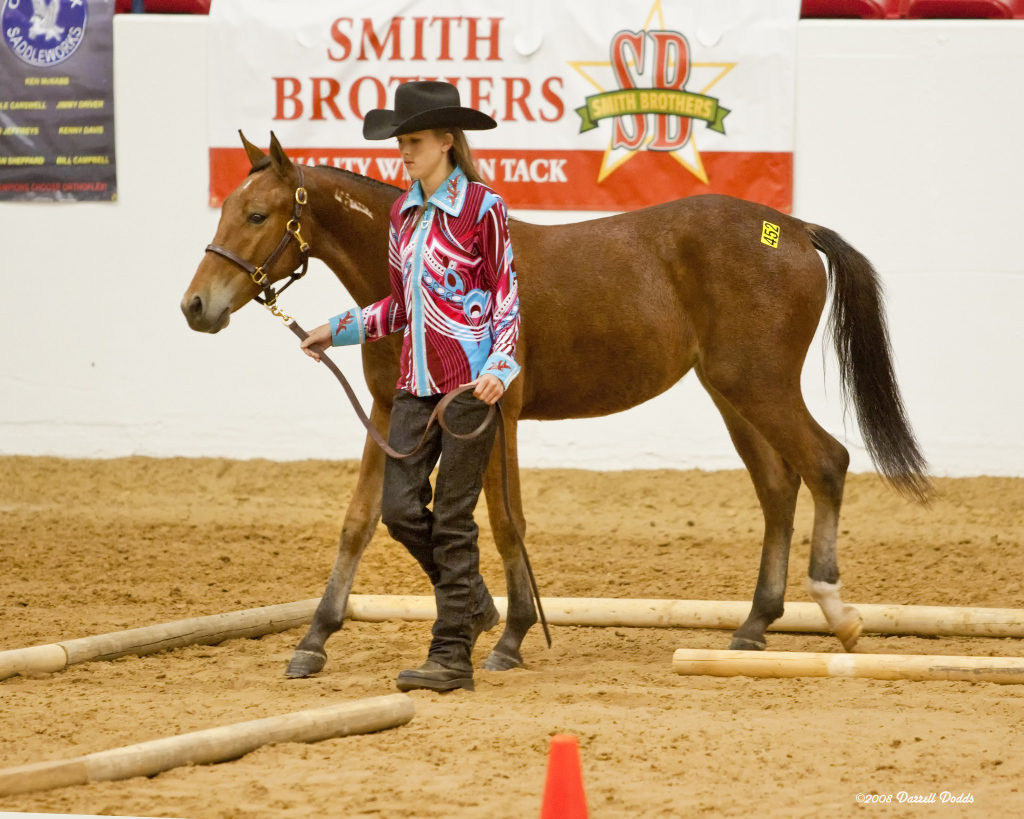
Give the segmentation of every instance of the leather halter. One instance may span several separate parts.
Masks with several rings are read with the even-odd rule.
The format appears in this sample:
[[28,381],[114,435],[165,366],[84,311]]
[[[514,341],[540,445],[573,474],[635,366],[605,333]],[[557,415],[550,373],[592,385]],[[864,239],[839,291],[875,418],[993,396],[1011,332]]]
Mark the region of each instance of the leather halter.
[[[286,232],[274,250],[261,265],[255,265],[223,246],[210,244],[206,248],[206,252],[212,252],[227,259],[246,271],[250,278],[263,292],[254,298],[274,315],[281,318],[286,324],[292,321],[291,317],[283,313],[277,305],[277,297],[292,284],[306,274],[308,267],[310,245],[302,239],[300,220],[303,208],[308,203],[308,193],[304,186],[303,166],[296,164],[298,186],[294,194],[294,202],[291,217],[286,226]],[[276,291],[269,281],[269,269],[282,254],[293,237],[298,243],[301,256],[301,267],[291,272],[288,281]],[[269,156],[251,168],[250,175],[267,167],[270,163]]]

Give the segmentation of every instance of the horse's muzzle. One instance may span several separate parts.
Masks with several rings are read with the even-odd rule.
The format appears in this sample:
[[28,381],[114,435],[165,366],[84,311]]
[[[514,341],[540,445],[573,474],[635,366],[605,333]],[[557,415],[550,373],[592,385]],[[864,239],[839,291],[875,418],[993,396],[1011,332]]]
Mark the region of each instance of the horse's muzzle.
[[230,307],[224,307],[219,311],[211,310],[200,294],[186,294],[181,303],[181,309],[191,329],[198,332],[215,333],[227,326],[230,320]]

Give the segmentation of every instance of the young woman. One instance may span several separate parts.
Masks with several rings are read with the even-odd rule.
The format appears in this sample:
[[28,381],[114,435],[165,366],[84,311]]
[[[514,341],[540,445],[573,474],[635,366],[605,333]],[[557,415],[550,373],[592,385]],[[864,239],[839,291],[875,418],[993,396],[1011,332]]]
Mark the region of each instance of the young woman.
[[[494,129],[495,121],[477,110],[461,107],[458,89],[446,82],[410,82],[396,88],[395,110],[377,109],[367,113],[362,133],[370,140],[395,137],[412,185],[392,206],[389,252],[391,294],[373,305],[348,310],[313,331],[301,346],[310,357],[320,360],[310,346],[360,344],[402,330],[401,372],[391,414],[389,444],[399,451],[410,451],[420,438],[430,414],[445,393],[470,382],[476,389],[457,396],[445,414],[449,427],[463,435],[479,426],[490,404],[497,402],[520,369],[514,358],[519,326],[519,302],[505,204],[478,176],[462,129]],[[497,624],[498,612],[479,572],[478,532],[473,516],[494,437],[494,425],[474,440],[459,440],[435,427],[423,450],[406,460],[386,459],[381,517],[393,538],[402,543],[422,566],[434,586],[438,612],[427,661],[417,669],[400,672],[397,682],[399,690],[473,688],[472,649],[478,635]],[[428,477],[440,457],[432,512],[427,506],[433,496]]]

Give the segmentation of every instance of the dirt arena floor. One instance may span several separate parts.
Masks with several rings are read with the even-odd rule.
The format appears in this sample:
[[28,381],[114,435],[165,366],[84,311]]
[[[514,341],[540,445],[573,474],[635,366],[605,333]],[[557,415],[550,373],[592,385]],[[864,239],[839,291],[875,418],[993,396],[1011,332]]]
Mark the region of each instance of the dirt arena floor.
[[[671,653],[678,647],[726,647],[729,635],[717,631],[554,628],[554,648],[547,649],[538,628],[526,640],[528,668],[500,674],[478,671],[476,693],[413,693],[418,713],[408,726],[374,735],[264,748],[238,761],[0,800],[0,811],[187,817],[537,817],[550,735],[567,731],[579,736],[591,817],[764,816],[1007,816],[1024,814],[1024,686],[833,679],[780,680],[691,678],[671,674]],[[0,650],[315,596],[323,592],[356,463],[126,459],[107,462],[7,457],[0,460]],[[330,663],[315,679],[286,680],[282,672],[301,631],[15,678],[0,683],[0,767],[68,757],[184,732],[392,691],[396,673],[423,660],[429,624],[349,623],[329,644]],[[544,595],[750,599],[758,565],[762,519],[746,473],[537,471],[523,476],[531,553]],[[942,498],[928,511],[904,502],[872,476],[850,476],[841,528],[840,556],[847,601],[1024,607],[1024,479],[939,480]],[[427,594],[428,584],[411,559],[379,528],[356,577],[355,592]],[[1021,640],[866,637],[862,651],[1022,656]],[[791,562],[789,600],[804,600],[811,507],[802,493]],[[503,575],[480,507],[482,571],[495,593],[504,594]],[[834,637],[774,634],[770,648],[839,652]],[[971,795],[972,804],[896,804],[900,793]],[[890,806],[858,803],[858,794],[893,795]],[[482,662],[498,631],[483,636],[476,659]]]

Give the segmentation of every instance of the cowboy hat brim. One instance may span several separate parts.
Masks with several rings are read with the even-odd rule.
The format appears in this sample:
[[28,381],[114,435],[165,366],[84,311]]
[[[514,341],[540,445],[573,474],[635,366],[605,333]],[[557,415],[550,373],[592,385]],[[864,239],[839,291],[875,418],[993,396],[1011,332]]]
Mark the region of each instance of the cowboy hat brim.
[[367,112],[363,125],[363,134],[365,138],[373,140],[382,140],[400,135],[433,128],[456,127],[466,130],[489,130],[497,127],[496,121],[489,116],[475,109],[458,106],[431,109],[412,116],[399,123],[395,123],[395,111],[388,109],[375,109]]

